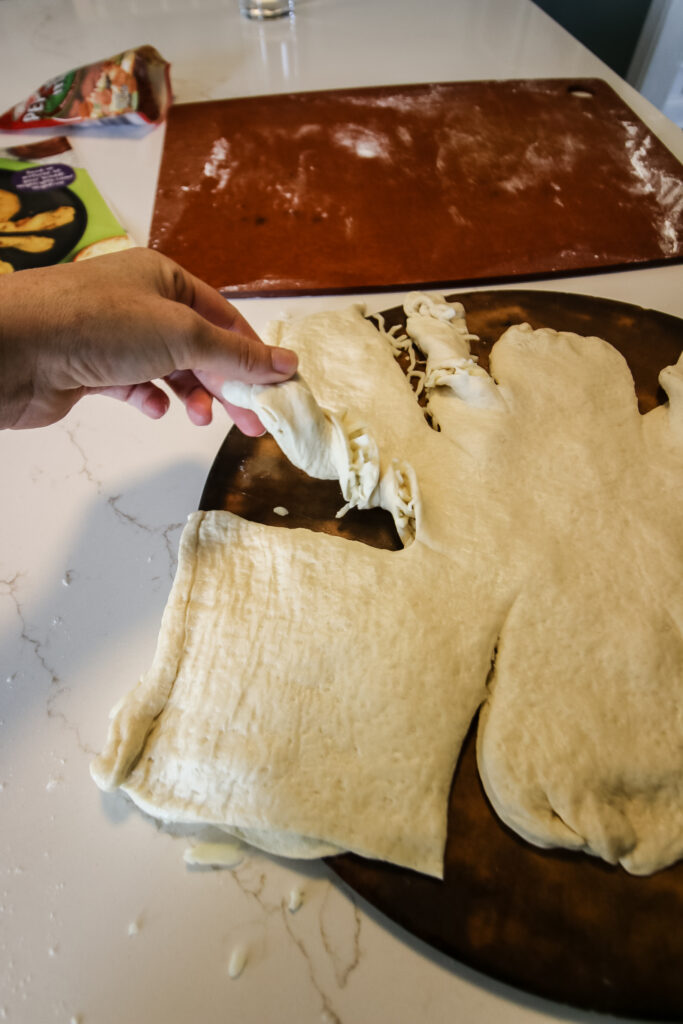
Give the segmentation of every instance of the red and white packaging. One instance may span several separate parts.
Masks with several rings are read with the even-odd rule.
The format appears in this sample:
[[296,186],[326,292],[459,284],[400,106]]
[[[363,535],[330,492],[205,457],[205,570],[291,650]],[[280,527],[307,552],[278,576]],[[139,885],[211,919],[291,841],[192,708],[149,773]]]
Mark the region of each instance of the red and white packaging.
[[170,66],[154,47],[148,45],[131,49],[107,59],[70,71],[43,84],[35,93],[0,116],[0,130],[42,129],[123,123],[153,126],[164,120],[171,103]]

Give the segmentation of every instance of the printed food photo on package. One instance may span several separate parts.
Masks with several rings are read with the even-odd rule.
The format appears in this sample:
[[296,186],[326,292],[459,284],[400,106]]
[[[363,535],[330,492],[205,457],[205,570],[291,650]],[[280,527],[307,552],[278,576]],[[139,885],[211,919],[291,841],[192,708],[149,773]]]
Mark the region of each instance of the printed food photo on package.
[[135,244],[99,193],[86,169],[73,166],[73,151],[67,139],[58,137],[0,151],[0,274],[9,274],[21,270],[77,260],[130,247]]

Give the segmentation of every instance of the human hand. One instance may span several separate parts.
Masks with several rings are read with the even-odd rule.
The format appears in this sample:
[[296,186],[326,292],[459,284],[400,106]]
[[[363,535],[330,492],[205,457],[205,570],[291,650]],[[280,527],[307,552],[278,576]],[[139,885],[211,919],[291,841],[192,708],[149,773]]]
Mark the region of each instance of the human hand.
[[225,380],[270,384],[290,378],[296,370],[297,356],[289,350],[265,345],[235,308],[213,289],[167,258],[149,249],[134,249],[77,263],[26,271],[0,277],[0,427],[22,428],[42,426],[58,421],[86,394],[102,394],[124,400],[155,420],[168,410],[169,396],[152,381],[162,378],[182,401],[192,422],[201,425],[211,422],[213,398],[218,399],[244,433],[254,436],[264,431],[255,413],[231,405],[220,396]]

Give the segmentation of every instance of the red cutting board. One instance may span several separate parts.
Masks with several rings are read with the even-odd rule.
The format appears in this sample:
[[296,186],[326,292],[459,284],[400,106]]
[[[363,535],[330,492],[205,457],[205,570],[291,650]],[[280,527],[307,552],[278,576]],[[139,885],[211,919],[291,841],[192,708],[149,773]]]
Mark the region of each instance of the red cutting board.
[[228,294],[265,295],[366,290],[488,281],[636,265],[683,258],[683,166],[603,81],[582,79],[461,82],[263,96],[180,105],[170,110],[151,233],[151,244]]

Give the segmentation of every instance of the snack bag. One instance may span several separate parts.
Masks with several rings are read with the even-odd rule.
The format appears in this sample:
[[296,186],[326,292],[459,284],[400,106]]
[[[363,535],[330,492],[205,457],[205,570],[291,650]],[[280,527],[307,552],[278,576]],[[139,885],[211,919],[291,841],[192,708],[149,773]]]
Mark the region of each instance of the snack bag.
[[0,151],[0,274],[8,274],[20,270],[83,259],[129,247],[135,244],[109,208],[86,170],[73,166],[73,151],[67,139],[59,137]]
[[164,119],[171,102],[169,65],[152,46],[142,46],[89,65],[70,71],[43,84],[35,93],[0,116],[0,130],[8,130],[101,124],[109,126],[120,122],[155,126]]

